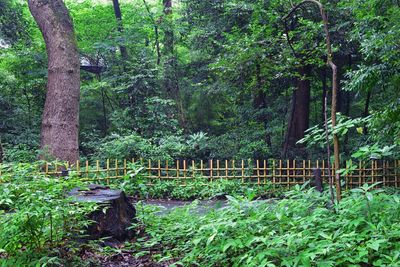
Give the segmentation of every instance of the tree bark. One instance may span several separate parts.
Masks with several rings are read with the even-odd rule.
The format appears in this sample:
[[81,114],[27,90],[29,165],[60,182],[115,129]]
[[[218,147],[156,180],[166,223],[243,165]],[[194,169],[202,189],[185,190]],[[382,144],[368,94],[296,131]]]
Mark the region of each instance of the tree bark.
[[296,147],[296,142],[304,137],[304,133],[309,127],[309,120],[310,98],[310,80],[308,79],[311,73],[311,70],[310,66],[303,66],[298,69],[300,77],[297,80],[297,89],[293,92],[292,105],[292,116],[290,116],[289,121],[287,133],[284,146],[283,156],[286,156],[288,149]]
[[[116,18],[117,24],[117,28],[118,32],[122,35],[124,31],[123,27],[121,10],[120,8],[119,1],[117,0],[113,0],[113,4],[114,12]],[[125,60],[128,58],[128,55],[126,47],[122,44],[119,45],[122,59]]]
[[44,111],[42,117],[41,142],[41,149],[57,159],[71,162],[75,162],[79,158],[78,145],[79,117],[80,74],[80,63],[72,21],[64,2],[61,0],[28,0],[29,9],[40,29],[45,41],[48,58],[48,74],[47,91]]

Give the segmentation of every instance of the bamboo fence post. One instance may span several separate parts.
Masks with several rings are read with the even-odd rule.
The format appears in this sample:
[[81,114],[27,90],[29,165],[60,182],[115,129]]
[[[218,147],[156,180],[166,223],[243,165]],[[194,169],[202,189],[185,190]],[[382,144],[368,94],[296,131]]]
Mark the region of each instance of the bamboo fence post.
[[48,162],[46,162],[45,165],[45,174],[47,177],[48,171]]
[[115,178],[118,179],[119,174],[119,170],[118,159],[115,159]]
[[201,160],[200,163],[200,167],[201,177],[203,178],[204,177],[203,168],[203,160]]
[[183,172],[184,178],[183,176],[184,180],[182,181],[184,181],[184,185],[186,185],[187,172],[186,167],[186,160],[184,160],[183,163]]
[[229,176],[228,170],[229,166],[228,165],[228,160],[225,160],[225,176],[227,181],[228,179],[228,174]]
[[257,158],[256,162],[256,166],[257,170],[256,169],[257,177],[257,183],[259,187],[260,184],[260,173],[259,169],[260,169],[259,165],[259,161]]
[[209,162],[210,164],[209,168],[210,166],[210,180],[212,183],[213,179],[213,160],[212,158]]
[[161,162],[162,161],[158,160],[157,165],[157,175],[159,180],[161,181]]
[[86,159],[85,164],[85,172],[86,178],[89,178],[89,163]]
[[359,160],[359,164],[358,175],[358,186],[360,187],[362,184],[362,162],[363,161]]
[[276,185],[276,163],[274,158],[273,162],[272,171],[272,176],[273,184]]
[[[244,183],[245,174],[244,167],[244,160],[242,160],[241,163],[241,173],[242,183]],[[234,176],[235,178],[235,162],[233,159],[233,164]]]
[[[319,161],[317,158],[316,163],[316,168],[318,171],[319,167]],[[323,184],[324,180],[323,182],[323,176],[321,176],[322,182]]]
[[220,166],[219,162],[221,161],[217,160],[216,164],[217,172],[217,178],[221,178],[220,175]]
[[385,160],[383,160],[382,163],[382,176],[383,186],[387,185],[386,184],[386,167],[387,165]]
[[372,185],[375,181],[374,177],[375,173],[374,171],[375,165],[374,160],[373,159],[371,162],[371,176],[372,182],[371,183]]
[[195,178],[195,162],[196,161],[192,160],[192,178]]
[[110,182],[109,179],[109,162],[110,164],[109,159],[107,159],[106,163],[106,167],[107,171],[106,169],[107,176],[106,177],[107,184],[108,186]]
[[[308,176],[304,178],[307,178],[307,180],[311,180],[310,179],[310,177],[312,177],[311,161],[312,160],[308,160]],[[307,181],[304,179],[303,178],[303,183],[304,183]]]
[[176,163],[176,178],[179,178],[180,176],[179,164],[179,160],[177,160]]
[[282,183],[282,175],[283,177],[282,172],[282,160],[279,160],[279,182]]
[[96,180],[99,180],[100,171],[99,166],[99,160],[96,160]]
[[148,159],[148,177],[151,178],[152,174],[152,172],[151,167],[152,169],[151,159]]
[[287,187],[291,186],[290,185],[291,169],[290,164],[290,160],[286,160],[286,173]]
[[168,160],[166,160],[166,165],[165,169],[166,173],[166,178],[169,178],[168,169]]
[[263,176],[264,180],[263,182],[264,186],[266,183],[267,169],[267,162],[265,159],[263,162],[264,166],[263,164],[264,172],[264,178]]
[[127,161],[128,160],[124,159],[123,166],[123,173],[125,177],[127,174]]
[[[307,174],[306,169],[306,163],[304,159],[303,161],[303,183],[305,183],[305,179]],[[310,169],[310,166],[309,167]]]

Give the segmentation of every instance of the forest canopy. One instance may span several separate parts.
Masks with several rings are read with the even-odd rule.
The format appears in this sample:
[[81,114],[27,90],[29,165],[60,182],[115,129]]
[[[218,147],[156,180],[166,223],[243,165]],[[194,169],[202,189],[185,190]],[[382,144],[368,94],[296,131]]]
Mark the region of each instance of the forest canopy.
[[[82,159],[139,157],[151,159],[213,159],[317,158],[326,157],[326,141],[324,135],[325,95],[330,103],[332,82],[330,70],[326,63],[325,35],[318,7],[307,3],[287,21],[286,28],[283,19],[296,2],[280,0],[229,0],[207,1],[179,0],[127,0],[123,1],[67,0],[65,4],[72,20],[80,64],[79,154]],[[338,134],[342,159],[354,158],[359,159],[399,156],[400,132],[400,42],[400,10],[398,0],[346,0],[342,1],[322,1],[329,18],[329,29],[333,51],[332,58],[338,68],[338,125],[329,131]],[[39,156],[52,158],[40,146],[40,136],[48,79],[46,46],[41,33],[30,12],[26,1],[0,0],[0,137],[6,161],[35,161]]]

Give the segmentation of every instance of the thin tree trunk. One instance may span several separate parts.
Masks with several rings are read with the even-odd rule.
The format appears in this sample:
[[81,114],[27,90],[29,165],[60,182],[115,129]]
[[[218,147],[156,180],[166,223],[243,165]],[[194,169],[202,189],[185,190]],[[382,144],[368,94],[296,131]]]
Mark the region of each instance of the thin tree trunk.
[[[122,16],[120,7],[119,2],[118,0],[113,0],[114,13],[116,18],[117,23],[117,27],[118,31],[122,36],[124,32],[124,30],[122,20]],[[119,45],[122,59],[125,60],[128,58],[128,55],[126,47],[122,44]]]
[[157,56],[157,65],[160,65],[161,59],[161,53],[159,41],[159,33],[158,26],[154,18],[153,14],[152,14],[148,5],[146,1],[147,0],[143,0],[143,2],[148,13],[151,21],[152,21],[154,29],[155,37],[155,41]]
[[[299,8],[308,3],[312,3],[318,6],[323,23],[324,27],[326,45],[327,65],[331,67],[332,73],[332,94],[331,113],[332,127],[333,129],[336,125],[337,97],[338,87],[337,68],[336,64],[332,61],[332,54],[331,43],[328,25],[329,24],[327,15],[322,4],[316,0],[304,0],[298,4],[293,7],[287,15],[283,18],[285,23],[285,28],[287,32],[287,19],[293,15]],[[338,134],[333,133],[334,152],[335,164],[335,171],[336,193],[338,203],[341,199],[341,186],[340,175],[338,171],[340,168],[339,142],[337,135]],[[290,44],[289,38],[287,36],[289,42]]]
[[28,0],[29,8],[42,33],[45,41],[48,58],[48,76],[46,100],[42,118],[41,141],[41,147],[44,152],[57,159],[68,161],[72,163],[77,161],[79,157],[78,147],[79,113],[80,75],[80,63],[72,21],[69,15],[67,8],[62,0],[43,1],[35,0]]
[[178,68],[178,64],[176,56],[174,54],[174,33],[170,25],[171,21],[172,9],[172,0],[163,0],[165,20],[168,21],[164,31],[164,48],[166,59],[164,65],[164,85],[167,96],[175,100],[177,106],[179,123],[182,128],[186,131],[186,121],[185,114],[182,101],[181,100],[179,84],[179,78],[177,74]]

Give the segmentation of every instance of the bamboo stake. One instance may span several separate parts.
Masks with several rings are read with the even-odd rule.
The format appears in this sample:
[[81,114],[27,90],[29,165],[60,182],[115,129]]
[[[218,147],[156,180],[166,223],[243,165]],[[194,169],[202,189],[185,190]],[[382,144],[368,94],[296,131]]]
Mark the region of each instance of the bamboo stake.
[[176,163],[176,177],[179,178],[180,176],[179,164],[179,160],[177,160]]
[[96,178],[99,179],[100,170],[99,169],[99,160],[96,160]]
[[272,178],[274,186],[276,183],[276,167],[275,160],[273,160],[273,167],[272,165],[273,173],[273,177]]
[[195,163],[193,159],[192,162],[192,177],[195,178]]
[[228,165],[228,160],[225,160],[225,176],[227,181],[228,177],[228,173],[229,175],[228,170],[229,166]]
[[358,177],[358,186],[360,187],[362,184],[362,161],[359,161]]
[[264,165],[264,179],[263,183],[265,186],[266,182],[267,170],[267,161],[265,160],[263,161]]
[[217,160],[216,164],[217,164],[216,168],[217,166],[217,177],[220,178],[220,169],[219,160]]
[[116,178],[118,178],[119,174],[119,172],[118,159],[115,159],[115,170],[116,168],[115,173]]
[[152,167],[151,161],[149,158],[148,163],[148,176],[151,177],[152,173],[151,169]]
[[89,163],[86,159],[85,166],[85,174],[88,179],[89,176]]
[[186,167],[186,160],[184,160],[183,163],[183,168],[184,172],[183,170],[184,178],[184,184],[186,185],[187,172]]
[[166,160],[166,169],[165,167],[166,173],[166,178],[170,177],[169,176],[168,171],[168,160]]
[[109,159],[107,159],[106,163],[107,175],[106,180],[107,178],[107,184],[108,186],[110,181],[109,180],[109,162],[110,164]]
[[159,179],[160,181],[161,179],[161,162],[162,161],[158,160],[157,171],[157,175]]
[[203,168],[203,160],[201,160],[200,163],[200,167],[201,177],[204,177]]
[[291,173],[290,160],[287,160],[286,163],[286,174],[287,178],[286,176],[287,180],[286,178],[287,182],[287,187],[291,186],[290,185],[290,179]]
[[127,161],[128,160],[124,159],[123,168],[123,172],[125,177],[127,174]]
[[210,167],[209,165],[210,169],[210,179],[212,183],[213,179],[213,161],[211,158],[210,163]]
[[260,185],[260,174],[259,169],[260,169],[259,165],[259,161],[257,158],[256,162],[256,166],[257,170],[256,169],[257,177],[257,184]]

